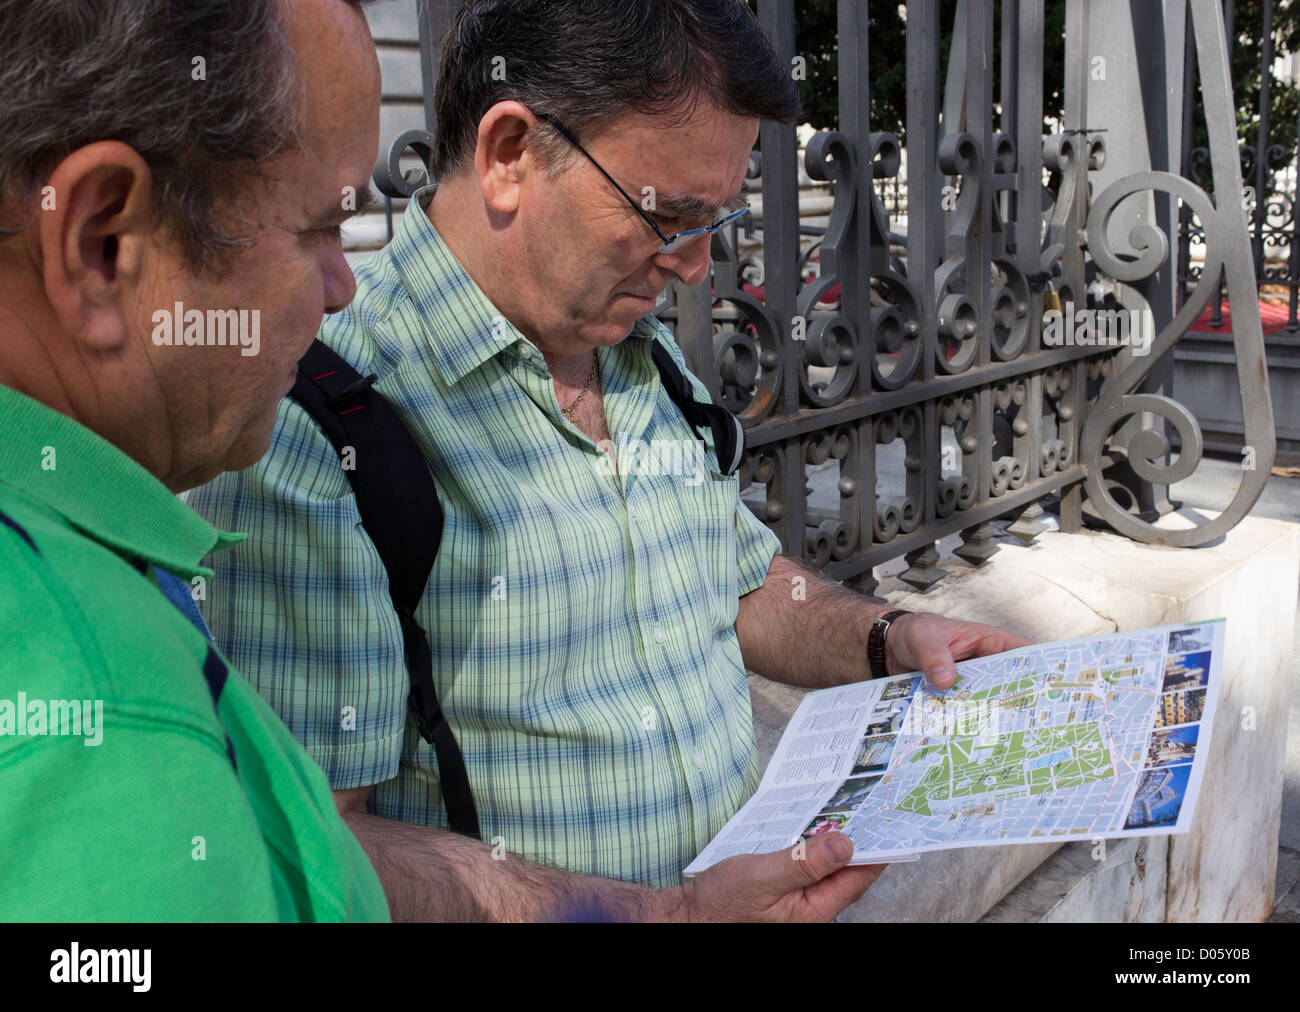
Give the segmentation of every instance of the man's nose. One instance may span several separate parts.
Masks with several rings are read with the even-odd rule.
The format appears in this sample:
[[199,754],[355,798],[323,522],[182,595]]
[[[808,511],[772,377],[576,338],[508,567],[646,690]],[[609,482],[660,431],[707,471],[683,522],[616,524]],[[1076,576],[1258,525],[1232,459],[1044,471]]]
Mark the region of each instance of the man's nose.
[[658,258],[664,267],[672,271],[686,285],[693,286],[702,282],[709,274],[711,238],[708,234],[703,234],[688,241],[678,250],[670,254],[660,254]]
[[356,292],[356,283],[354,274],[343,253],[340,245],[335,245],[326,254],[326,259],[323,266],[325,313],[330,314],[339,312],[351,302]]

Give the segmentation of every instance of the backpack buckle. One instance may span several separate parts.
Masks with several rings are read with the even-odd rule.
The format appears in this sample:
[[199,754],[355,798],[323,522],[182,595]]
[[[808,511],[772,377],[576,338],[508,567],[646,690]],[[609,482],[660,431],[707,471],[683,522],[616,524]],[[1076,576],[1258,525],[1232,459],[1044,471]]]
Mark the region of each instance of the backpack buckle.
[[350,399],[369,389],[378,379],[378,375],[373,373],[367,376],[358,378],[334,395],[329,397],[327,403],[332,410],[337,410]]

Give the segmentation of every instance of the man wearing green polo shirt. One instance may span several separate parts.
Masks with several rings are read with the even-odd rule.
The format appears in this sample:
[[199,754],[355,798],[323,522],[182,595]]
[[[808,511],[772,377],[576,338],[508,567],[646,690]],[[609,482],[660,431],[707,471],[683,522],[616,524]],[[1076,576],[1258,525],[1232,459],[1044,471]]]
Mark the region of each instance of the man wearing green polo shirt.
[[[391,401],[425,454],[445,513],[440,551],[415,618],[429,634],[437,693],[463,755],[483,837],[507,853],[589,874],[669,886],[755,789],[759,775],[745,667],[805,688],[868,677],[867,633],[882,608],[776,555],[777,539],[747,510],[708,436],[700,469],[641,468],[621,447],[695,444],[696,436],[662,385],[651,355],[656,347],[684,365],[670,332],[649,314],[661,289],[674,278],[696,285],[708,275],[708,227],[742,207],[745,170],[761,117],[790,121],[799,108],[792,81],[744,3],[731,0],[476,0],[463,4],[443,54],[437,97],[436,186],[416,195],[390,245],[361,268],[357,302],[327,322],[320,336]],[[213,563],[217,576],[204,605],[217,639],[323,767],[401,916],[429,910],[450,870],[436,827],[448,826],[435,752],[408,718],[408,671],[384,567],[364,527],[340,455],[300,404],[284,402],[269,456],[192,493],[189,502],[212,521],[250,532],[250,541]],[[953,681],[953,658],[996,652],[1025,642],[989,627],[912,614],[887,641],[893,670],[923,669],[939,685]],[[692,376],[696,400],[709,397]]]
[[[361,200],[377,145],[379,78],[375,51],[358,4],[336,0],[136,0],[90,5],[80,0],[33,0],[0,6],[0,500],[0,920],[388,920],[390,910],[374,868],[341,818],[325,775],[210,640],[192,600],[213,576],[200,560],[241,540],[209,525],[172,495],[230,468],[249,467],[267,450],[276,410],[323,315],[346,307],[356,288],[339,244],[339,224]],[[653,891],[495,859],[489,846],[426,831],[425,841],[454,855],[455,865],[421,913],[441,917],[574,916],[675,919],[828,919],[870,885],[879,868],[843,868],[850,848],[844,838],[794,852],[724,862],[685,889]]]
[[[341,187],[364,187],[377,141],[378,70],[362,11],[340,0],[294,6],[291,13],[266,2],[132,0],[116,9],[66,2],[7,4],[0,10],[0,178],[5,196],[0,221],[9,236],[0,246],[0,752],[0,917],[11,920],[388,920],[388,907],[374,871],[336,811],[327,783],[274,714],[172,601],[211,577],[199,560],[236,542],[195,515],[172,493],[259,458],[267,445],[275,410],[322,315],[349,302],[355,285],[334,233]],[[257,327],[210,338],[229,310],[253,312]],[[193,325],[180,347],[162,337],[171,312]],[[343,103],[331,83],[341,75],[354,82],[356,101]]]

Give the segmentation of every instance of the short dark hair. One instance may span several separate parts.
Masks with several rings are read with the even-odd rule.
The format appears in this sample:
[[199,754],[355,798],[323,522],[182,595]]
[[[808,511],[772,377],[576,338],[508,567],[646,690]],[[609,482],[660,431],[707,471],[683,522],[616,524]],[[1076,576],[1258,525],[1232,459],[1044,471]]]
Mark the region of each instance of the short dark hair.
[[[225,254],[250,240],[227,232],[222,224],[247,186],[249,171],[298,147],[301,110],[299,74],[283,22],[284,0],[0,0],[0,200],[27,201],[63,158],[78,148],[101,140],[119,140],[134,149],[150,167],[160,211],[159,224],[177,241],[192,270],[219,267]],[[0,222],[0,241],[23,230],[29,222]],[[200,67],[208,80],[195,79]]]
[[[465,0],[444,43],[436,94],[437,133],[431,167],[434,178],[445,178],[473,154],[481,117],[497,102],[515,99],[539,114],[547,113],[578,134],[632,112],[665,116],[671,121],[685,121],[702,101],[735,115],[794,123],[800,107],[790,68],[782,63],[744,0]],[[568,146],[544,123],[538,145],[553,163]]]

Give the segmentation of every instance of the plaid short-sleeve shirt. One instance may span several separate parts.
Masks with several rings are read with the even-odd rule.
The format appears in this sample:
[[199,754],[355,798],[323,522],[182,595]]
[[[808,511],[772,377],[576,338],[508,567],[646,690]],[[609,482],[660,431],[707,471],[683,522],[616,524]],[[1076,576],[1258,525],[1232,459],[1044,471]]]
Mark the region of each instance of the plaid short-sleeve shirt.
[[[416,618],[430,635],[438,696],[465,757],[484,838],[526,858],[580,872],[659,886],[670,883],[755,789],[759,775],[746,678],[734,626],[740,596],[762,585],[779,542],[739,500],[738,479],[719,477],[710,435],[703,457],[685,451],[697,438],[662,387],[650,355],[657,340],[685,367],[669,331],[649,316],[618,346],[598,349],[606,416],[621,462],[615,475],[600,448],[562,417],[542,354],[500,315],[443,243],[416,199],[389,246],[360,268],[355,302],[325,323],[320,336],[363,374],[378,373],[376,389],[392,403],[426,454],[445,514],[440,551]],[[204,609],[218,642],[325,770],[334,789],[373,785],[370,809],[380,816],[445,827],[435,755],[407,715],[408,682],[400,630],[379,556],[364,532],[342,463],[322,431],[295,401],[282,402],[270,453],[258,464],[188,494],[189,503],[218,526],[250,533],[247,543],[218,557]]]

